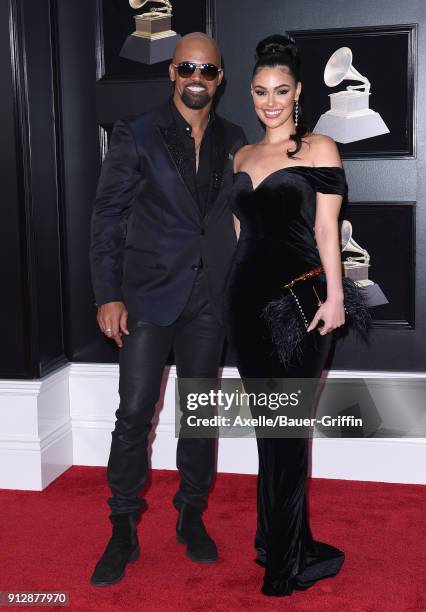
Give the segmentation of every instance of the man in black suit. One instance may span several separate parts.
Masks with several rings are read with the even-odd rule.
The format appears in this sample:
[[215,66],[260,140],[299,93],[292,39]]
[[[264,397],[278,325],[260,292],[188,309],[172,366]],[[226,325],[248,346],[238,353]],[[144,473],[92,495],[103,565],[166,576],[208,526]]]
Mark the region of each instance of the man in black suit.
[[[123,577],[126,564],[139,556],[136,522],[146,503],[136,495],[146,482],[148,473],[147,440],[169,351],[173,348],[178,378],[216,378],[223,347],[222,298],[227,273],[236,243],[231,213],[226,202],[232,180],[232,155],[247,141],[241,128],[216,115],[211,107],[214,95],[223,78],[220,52],[215,42],[205,34],[193,33],[182,38],[176,48],[169,70],[175,93],[164,107],[115,124],[108,153],[103,164],[92,220],[91,268],[100,329],[120,347],[120,404],[116,414],[107,474],[112,495],[108,500],[111,510],[112,536],[92,575],[91,582],[96,585],[111,585]],[[179,514],[176,528],[178,540],[186,544],[188,557],[200,563],[217,560],[217,547],[207,533],[202,518],[214,472],[215,439],[179,438],[176,463],[180,473],[180,485],[173,502]]]

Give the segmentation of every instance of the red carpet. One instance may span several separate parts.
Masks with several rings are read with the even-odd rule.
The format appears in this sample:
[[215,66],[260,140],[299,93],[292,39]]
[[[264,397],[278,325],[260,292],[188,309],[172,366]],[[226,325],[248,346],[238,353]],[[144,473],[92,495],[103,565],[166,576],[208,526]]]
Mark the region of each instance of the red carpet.
[[317,479],[310,482],[311,524],[315,538],[335,545],[346,552],[346,561],[339,576],[319,582],[306,592],[296,592],[289,598],[267,598],[259,593],[263,570],[253,563],[254,552],[252,546],[255,523],[255,476],[219,474],[205,517],[208,527],[219,545],[221,560],[215,565],[199,566],[184,556],[184,547],[176,542],[174,532],[176,513],[170,502],[178,480],[175,472],[154,471],[152,485],[147,496],[150,506],[139,524],[139,535],[142,551],[140,561],[127,567],[126,579],[111,587],[92,587],[87,580],[109,537],[108,507],[104,501],[108,495],[104,468],[73,467],[43,492],[0,491],[1,542],[0,551],[0,590],[53,591],[64,590],[70,593],[70,609],[97,612],[119,610],[168,611],[243,610],[300,610],[313,612],[414,611],[426,609],[425,586],[425,486],[400,485]]

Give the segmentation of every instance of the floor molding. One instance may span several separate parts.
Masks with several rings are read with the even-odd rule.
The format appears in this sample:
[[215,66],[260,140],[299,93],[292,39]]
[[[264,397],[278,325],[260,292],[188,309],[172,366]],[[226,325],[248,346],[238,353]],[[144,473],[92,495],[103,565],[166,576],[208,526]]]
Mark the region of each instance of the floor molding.
[[[0,430],[0,488],[41,490],[72,465],[106,466],[118,402],[118,365],[73,363],[38,381],[0,380],[0,408],[2,415]],[[388,482],[426,484],[426,477],[423,467],[426,462],[426,438],[314,438],[312,445],[312,477]],[[174,390],[177,370],[172,365],[164,372],[160,400],[157,406],[154,430],[152,434],[151,459],[152,467],[159,469],[175,469]],[[250,438],[221,438],[219,442],[218,471],[223,472],[253,474],[257,473],[257,456],[255,439]],[[329,371],[328,378],[381,378],[426,379],[426,372],[373,372]],[[220,374],[225,378],[238,378],[237,368],[225,367]]]

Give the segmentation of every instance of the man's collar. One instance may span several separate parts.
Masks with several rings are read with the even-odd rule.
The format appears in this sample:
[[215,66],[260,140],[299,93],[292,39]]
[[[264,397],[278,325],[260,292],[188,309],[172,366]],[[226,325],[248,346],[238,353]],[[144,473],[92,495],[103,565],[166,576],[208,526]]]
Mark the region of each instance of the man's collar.
[[173,119],[181,130],[190,134],[192,133],[192,128],[190,124],[186,120],[177,108],[172,98],[170,98],[169,102],[172,115]]
[[[192,127],[186,120],[177,108],[174,102],[172,96],[169,100],[169,104],[172,115],[174,119],[182,130],[192,135]],[[209,121],[207,125],[209,126],[213,124],[216,118],[215,112],[211,107],[209,115]]]

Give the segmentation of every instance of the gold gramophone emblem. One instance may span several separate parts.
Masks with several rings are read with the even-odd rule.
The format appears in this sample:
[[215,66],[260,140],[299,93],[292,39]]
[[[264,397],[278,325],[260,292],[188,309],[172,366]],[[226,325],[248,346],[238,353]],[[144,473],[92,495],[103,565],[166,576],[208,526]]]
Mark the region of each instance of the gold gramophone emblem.
[[149,2],[154,2],[163,6],[152,8],[147,12],[139,14],[134,17],[136,28],[127,38],[120,52],[120,56],[131,60],[150,65],[168,60],[172,58],[175,47],[181,36],[171,29],[172,11],[172,5],[170,0],[129,0],[129,4],[132,9],[138,9],[143,7]]
[[134,9],[138,9],[143,7],[149,2],[154,2],[163,6],[152,8],[147,12],[135,16],[136,29],[133,35],[153,40],[172,36],[176,36],[176,32],[171,29],[172,5],[169,0],[129,0],[130,6]]
[[164,12],[168,14],[172,14],[172,3],[168,0],[129,0],[130,6],[135,9],[141,8],[150,1],[153,2],[164,5],[164,6],[151,9],[151,12]]

